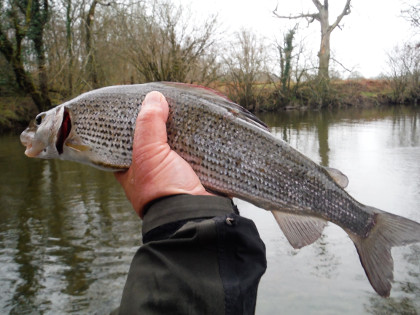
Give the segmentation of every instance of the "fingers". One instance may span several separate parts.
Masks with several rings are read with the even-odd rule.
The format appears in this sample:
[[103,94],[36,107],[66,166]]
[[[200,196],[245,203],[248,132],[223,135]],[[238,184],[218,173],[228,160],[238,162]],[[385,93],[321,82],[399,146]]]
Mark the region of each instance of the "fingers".
[[168,117],[169,109],[168,104],[164,96],[158,92],[150,92],[144,99],[141,109],[136,121],[136,126],[134,138],[134,146],[133,150],[136,150],[136,146],[144,147],[153,144],[161,144],[167,142],[166,123]]

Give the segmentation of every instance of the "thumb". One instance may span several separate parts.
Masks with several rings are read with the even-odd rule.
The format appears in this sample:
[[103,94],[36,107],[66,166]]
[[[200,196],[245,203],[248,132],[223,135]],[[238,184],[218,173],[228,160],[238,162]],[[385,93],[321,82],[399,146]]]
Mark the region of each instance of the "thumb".
[[167,141],[166,122],[168,117],[169,109],[168,104],[164,96],[159,92],[154,91],[147,94],[144,100],[139,114],[136,121],[135,133],[134,135],[133,152],[138,147],[144,148],[149,145],[163,144],[168,142]]

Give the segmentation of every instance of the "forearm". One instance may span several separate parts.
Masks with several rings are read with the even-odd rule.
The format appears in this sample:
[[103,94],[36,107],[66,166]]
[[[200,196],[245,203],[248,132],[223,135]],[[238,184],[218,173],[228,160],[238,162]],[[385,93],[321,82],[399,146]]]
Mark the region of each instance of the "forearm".
[[161,314],[167,311],[171,313],[196,314],[254,314],[256,295],[259,281],[266,268],[265,247],[259,236],[254,223],[250,220],[240,217],[230,199],[216,196],[201,196],[179,195],[160,199],[150,205],[143,221],[143,245],[136,254],[131,265],[121,304],[121,314],[134,313]]

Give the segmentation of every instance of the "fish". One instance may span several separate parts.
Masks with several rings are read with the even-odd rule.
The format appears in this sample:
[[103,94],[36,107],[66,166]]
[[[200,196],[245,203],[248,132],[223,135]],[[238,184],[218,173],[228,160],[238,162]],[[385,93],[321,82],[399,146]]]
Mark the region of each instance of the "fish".
[[360,203],[348,194],[345,189],[348,183],[347,177],[337,169],[322,167],[285,142],[271,134],[268,127],[254,115],[222,94],[204,87],[170,82],[156,82],[143,84],[112,86],[93,90],[37,115],[35,119],[21,135],[21,142],[26,148],[25,154],[30,157],[76,161],[109,171],[122,171],[130,168],[136,118],[146,94],[152,91],[160,91],[166,98],[169,105],[169,115],[167,123],[168,145],[190,164],[207,190],[222,195],[239,198],[271,212],[290,244],[297,249],[311,244],[320,238],[327,223],[331,222],[341,227],[354,243],[366,275],[374,290],[382,297],[390,296],[393,278],[393,260],[391,254],[391,247],[420,242],[420,224],[409,219]]

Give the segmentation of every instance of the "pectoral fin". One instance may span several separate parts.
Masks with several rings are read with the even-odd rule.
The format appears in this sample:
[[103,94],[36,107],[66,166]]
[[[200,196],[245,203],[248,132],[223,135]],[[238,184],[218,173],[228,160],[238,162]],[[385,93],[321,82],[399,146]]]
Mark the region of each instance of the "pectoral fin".
[[86,145],[81,144],[77,144],[70,142],[66,142],[65,145],[70,148],[79,152],[83,152],[91,150],[90,149],[90,147]]
[[299,249],[316,241],[321,235],[324,228],[328,222],[320,218],[300,215],[284,212],[276,211],[272,211],[273,214],[278,224],[285,235],[289,242],[295,249]]

